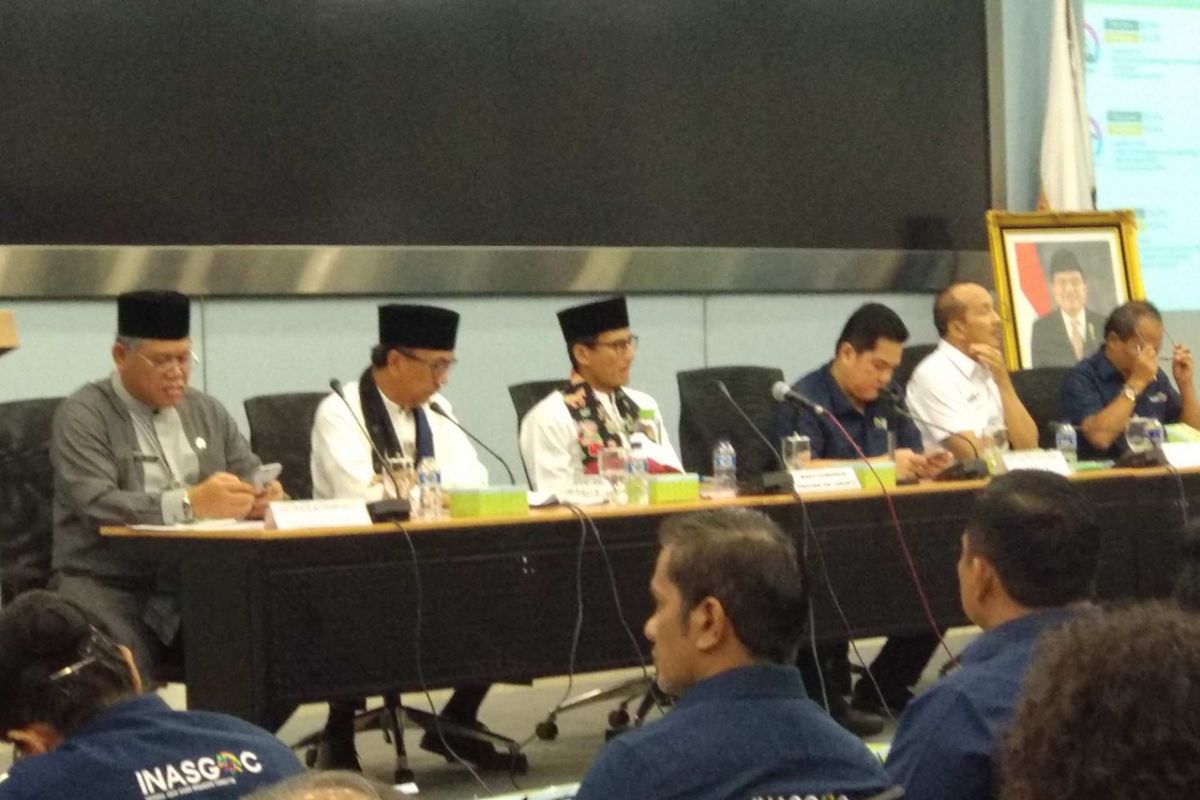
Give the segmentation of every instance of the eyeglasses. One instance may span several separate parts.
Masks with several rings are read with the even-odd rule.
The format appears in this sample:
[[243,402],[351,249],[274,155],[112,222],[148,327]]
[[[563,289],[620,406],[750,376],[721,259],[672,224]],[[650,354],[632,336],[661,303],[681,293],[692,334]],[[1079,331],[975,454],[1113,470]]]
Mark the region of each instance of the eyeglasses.
[[449,373],[457,364],[457,359],[442,359],[431,361],[402,348],[396,348],[397,352],[409,359],[425,365],[435,377],[443,376]]
[[[1136,350],[1140,354],[1149,344],[1140,333],[1135,328],[1134,332],[1139,341]],[[1160,363],[1173,363],[1173,357],[1158,356],[1157,361]],[[1163,330],[1171,344],[1172,348],[1174,347],[1174,342],[1165,328]]]
[[594,349],[600,347],[604,347],[612,349],[616,354],[622,354],[636,350],[639,342],[639,338],[636,334],[629,337],[609,342],[591,342],[587,346]]
[[159,372],[166,373],[170,372],[172,367],[176,367],[181,371],[186,371],[192,366],[199,363],[199,358],[194,351],[189,350],[185,354],[175,355],[166,354],[149,357],[137,350],[136,355]]

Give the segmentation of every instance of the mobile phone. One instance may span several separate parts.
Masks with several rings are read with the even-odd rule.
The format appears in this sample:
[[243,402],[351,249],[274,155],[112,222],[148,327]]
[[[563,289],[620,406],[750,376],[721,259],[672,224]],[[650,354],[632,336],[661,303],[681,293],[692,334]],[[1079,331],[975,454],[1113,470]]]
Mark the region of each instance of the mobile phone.
[[251,481],[253,485],[257,490],[261,490],[274,481],[277,480],[282,472],[282,465],[277,462],[261,465],[254,474]]

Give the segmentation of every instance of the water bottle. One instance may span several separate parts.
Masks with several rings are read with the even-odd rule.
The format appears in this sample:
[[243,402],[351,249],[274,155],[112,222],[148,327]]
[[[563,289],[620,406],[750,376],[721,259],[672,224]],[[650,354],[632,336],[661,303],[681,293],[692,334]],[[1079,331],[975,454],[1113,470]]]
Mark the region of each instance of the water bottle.
[[648,461],[642,450],[640,443],[633,443],[627,467],[626,492],[629,506],[645,506],[650,504],[650,489]]
[[1077,435],[1074,426],[1066,423],[1061,423],[1056,427],[1055,438],[1056,448],[1064,457],[1069,466],[1073,469],[1077,459]]
[[737,483],[736,470],[736,452],[731,442],[727,439],[720,439],[713,449],[713,474],[715,486],[724,493],[736,494]]
[[1162,422],[1155,417],[1147,421],[1146,432],[1152,451],[1161,452],[1166,439],[1165,428]]
[[418,518],[424,520],[434,520],[440,518],[443,514],[443,494],[440,471],[434,458],[426,457],[421,460],[417,469],[417,474],[419,490]]

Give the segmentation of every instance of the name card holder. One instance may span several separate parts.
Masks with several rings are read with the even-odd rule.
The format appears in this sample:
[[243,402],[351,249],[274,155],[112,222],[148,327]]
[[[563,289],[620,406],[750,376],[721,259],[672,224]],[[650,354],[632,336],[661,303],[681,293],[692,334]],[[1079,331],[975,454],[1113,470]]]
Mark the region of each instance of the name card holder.
[[1162,445],[1162,451],[1168,463],[1177,469],[1192,468],[1200,467],[1200,442],[1167,442]]
[[835,467],[795,470],[791,471],[795,491],[803,495],[827,493],[851,490],[860,491],[862,487],[855,469],[849,465],[842,467]]
[[372,523],[365,501],[361,499],[325,499],[319,500],[276,501],[270,503],[266,517],[266,528],[270,530],[292,530],[316,528],[353,528],[370,527]]
[[1004,465],[1007,471],[1022,470],[1037,470],[1050,472],[1069,477],[1071,473],[1071,467],[1063,453],[1057,450],[1024,450],[1004,452],[1002,457]]

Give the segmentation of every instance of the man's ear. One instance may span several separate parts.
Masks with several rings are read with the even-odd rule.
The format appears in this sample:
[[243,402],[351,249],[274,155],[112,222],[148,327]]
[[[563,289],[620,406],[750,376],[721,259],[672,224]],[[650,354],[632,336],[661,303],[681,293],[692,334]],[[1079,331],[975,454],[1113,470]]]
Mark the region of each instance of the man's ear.
[[21,728],[6,731],[4,737],[15,744],[24,756],[33,756],[42,755],[49,752],[61,744],[63,738],[50,724],[39,722],[32,722]]
[[134,692],[139,695],[143,689],[143,683],[131,650],[126,645],[118,645],[118,649],[123,659],[130,670]]
[[849,342],[843,342],[837,346],[835,358],[847,362],[852,361],[857,354],[857,352]]
[[576,342],[571,345],[571,352],[577,365],[587,365],[590,363],[591,349],[585,344],[581,342]]
[[702,652],[711,652],[723,644],[732,633],[731,623],[720,601],[710,596],[701,600],[689,613],[689,624],[694,646]]
[[975,597],[973,598],[977,606],[981,606],[994,596],[999,586],[999,577],[993,565],[986,559],[979,556],[970,556],[968,566],[972,579],[971,584]]

